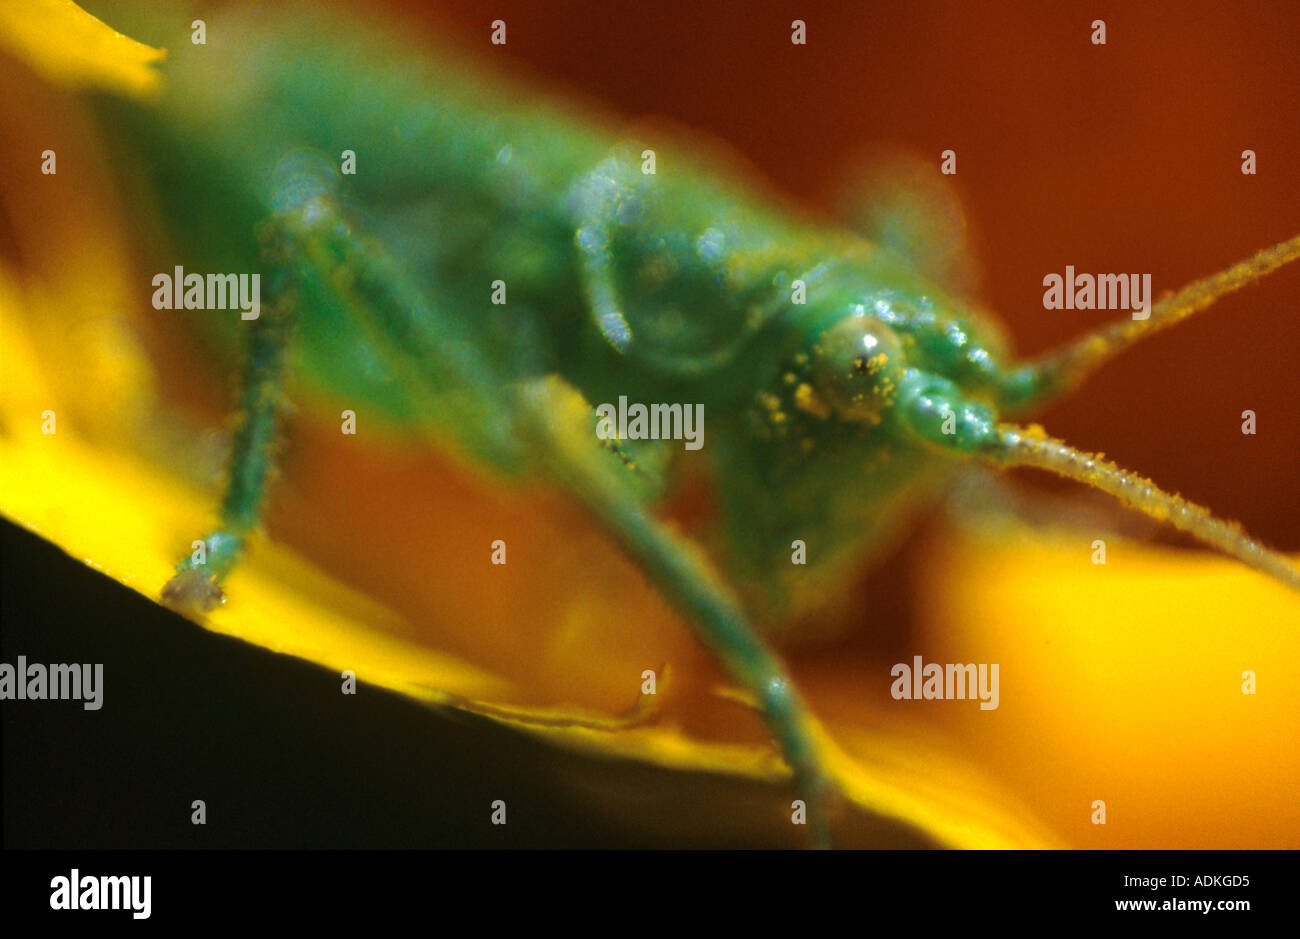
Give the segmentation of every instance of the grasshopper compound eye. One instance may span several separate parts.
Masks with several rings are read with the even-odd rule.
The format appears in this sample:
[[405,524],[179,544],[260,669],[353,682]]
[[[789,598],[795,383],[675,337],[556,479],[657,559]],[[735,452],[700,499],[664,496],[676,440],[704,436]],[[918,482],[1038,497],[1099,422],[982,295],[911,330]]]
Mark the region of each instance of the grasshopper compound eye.
[[892,405],[901,381],[904,367],[900,343],[892,329],[870,316],[853,316],[840,321],[822,334],[813,349],[813,371],[818,393],[841,418],[878,425],[885,410]]

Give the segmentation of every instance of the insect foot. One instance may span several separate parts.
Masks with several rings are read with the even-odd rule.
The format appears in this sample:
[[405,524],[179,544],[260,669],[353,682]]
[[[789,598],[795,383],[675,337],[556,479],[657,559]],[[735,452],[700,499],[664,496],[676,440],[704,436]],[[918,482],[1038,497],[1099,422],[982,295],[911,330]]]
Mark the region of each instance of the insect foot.
[[195,542],[195,552],[177,566],[177,572],[162,589],[161,600],[168,606],[185,615],[205,614],[224,604],[226,597],[218,582],[233,565],[240,551],[239,539],[225,531],[216,531],[201,541]]
[[180,613],[191,615],[208,613],[225,603],[225,595],[212,576],[200,570],[191,569],[179,572],[162,588],[161,599],[166,605]]

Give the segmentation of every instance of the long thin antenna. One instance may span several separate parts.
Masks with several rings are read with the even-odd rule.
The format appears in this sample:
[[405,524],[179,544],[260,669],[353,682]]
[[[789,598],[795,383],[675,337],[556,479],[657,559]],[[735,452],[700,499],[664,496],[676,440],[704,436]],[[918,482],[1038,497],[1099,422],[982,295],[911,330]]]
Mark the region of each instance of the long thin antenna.
[[1099,457],[1074,448],[1060,440],[1049,437],[1038,428],[1026,428],[1001,423],[998,428],[1001,447],[991,455],[1003,464],[1029,466],[1045,469],[1113,495],[1126,505],[1162,522],[1167,522],[1180,530],[1296,590],[1300,590],[1300,571],[1283,555],[1267,548],[1244,533],[1238,525],[1215,517],[1206,509],[1162,490],[1152,482]]
[[1257,280],[1287,263],[1300,259],[1300,236],[1296,236],[1217,273],[1192,283],[1153,305],[1146,319],[1124,319],[1086,334],[1016,370],[1016,388],[1032,388],[1031,401],[1015,403],[1019,405],[1050,398],[1075,385],[1087,374],[1137,340],[1160,331],[1213,304],[1216,300]]

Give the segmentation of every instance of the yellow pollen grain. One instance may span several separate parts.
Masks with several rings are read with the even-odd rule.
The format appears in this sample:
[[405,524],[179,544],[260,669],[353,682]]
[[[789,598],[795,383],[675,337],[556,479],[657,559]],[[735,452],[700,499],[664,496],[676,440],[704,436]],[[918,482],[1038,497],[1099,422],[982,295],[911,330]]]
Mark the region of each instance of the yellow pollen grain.
[[808,383],[804,381],[796,389],[794,398],[795,406],[800,410],[822,419],[829,417],[830,412],[827,406]]

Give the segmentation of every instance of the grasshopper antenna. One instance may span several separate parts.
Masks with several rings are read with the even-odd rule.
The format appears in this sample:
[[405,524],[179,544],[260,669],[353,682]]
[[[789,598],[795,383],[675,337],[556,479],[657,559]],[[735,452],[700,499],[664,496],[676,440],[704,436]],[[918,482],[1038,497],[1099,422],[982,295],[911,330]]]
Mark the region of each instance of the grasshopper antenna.
[[1296,236],[1219,272],[1192,283],[1153,305],[1146,318],[1121,320],[1084,335],[1014,371],[1007,393],[1009,407],[1022,408],[1049,399],[1076,385],[1089,373],[1140,339],[1166,328],[1212,305],[1218,299],[1264,277],[1284,265],[1300,258],[1300,236]]
[[1004,465],[1037,467],[1083,483],[1114,496],[1126,505],[1156,520],[1169,523],[1200,541],[1296,590],[1300,590],[1300,571],[1283,555],[1266,547],[1243,532],[1237,524],[1213,516],[1207,509],[1164,491],[1150,481],[1098,456],[1079,450],[1060,440],[1049,437],[1038,427],[1024,428],[1010,424],[999,424],[997,428],[998,443],[990,455]]

